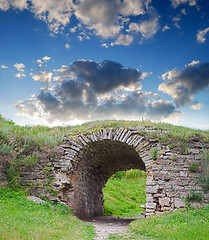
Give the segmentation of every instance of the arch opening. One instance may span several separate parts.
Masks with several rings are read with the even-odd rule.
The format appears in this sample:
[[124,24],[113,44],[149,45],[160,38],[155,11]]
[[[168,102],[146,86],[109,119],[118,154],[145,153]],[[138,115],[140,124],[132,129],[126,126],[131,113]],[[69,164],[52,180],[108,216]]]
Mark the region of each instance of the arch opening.
[[104,211],[103,193],[102,190],[110,177],[115,173],[120,171],[124,171],[132,169],[138,169],[146,171],[144,163],[139,155],[132,146],[129,146],[128,144],[116,141],[112,141],[108,139],[105,139],[97,142],[91,143],[80,151],[77,157],[78,159],[78,164],[74,173],[75,177],[74,185],[73,210],[76,216],[82,219],[90,218],[97,215],[102,215]]
[[146,204],[146,182],[147,176],[146,172],[142,171],[138,169],[133,169],[125,171],[120,171],[112,175],[108,180],[103,189],[104,199],[104,215],[110,215],[118,217],[128,217],[130,218],[139,217],[143,214],[145,214],[145,210],[144,208]]

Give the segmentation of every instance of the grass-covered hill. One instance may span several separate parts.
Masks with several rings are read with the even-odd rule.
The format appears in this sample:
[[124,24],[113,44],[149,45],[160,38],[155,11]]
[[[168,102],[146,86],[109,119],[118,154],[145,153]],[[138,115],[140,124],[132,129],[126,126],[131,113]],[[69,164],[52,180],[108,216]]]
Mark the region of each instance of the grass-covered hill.
[[160,134],[159,131],[153,132],[145,132],[143,128],[139,128],[139,133],[141,130],[141,134],[151,138],[156,137],[162,142],[166,142],[175,144],[179,143],[186,142],[192,139],[196,139],[200,141],[209,142],[209,131],[196,130],[179,126],[175,126],[170,124],[162,123],[156,123],[149,121],[136,121],[114,120],[97,121],[81,124],[83,125],[71,126],[60,126],[51,128],[44,126],[20,126],[16,125],[13,121],[7,120],[0,115],[0,155],[8,154],[15,158],[21,156],[33,156],[37,153],[41,151],[52,151],[54,147],[58,145],[63,141],[63,137],[67,135],[75,136],[81,133],[85,134],[90,132],[97,131],[104,128],[126,128],[130,127],[143,126],[149,128],[153,128],[157,130],[162,130],[164,134]]

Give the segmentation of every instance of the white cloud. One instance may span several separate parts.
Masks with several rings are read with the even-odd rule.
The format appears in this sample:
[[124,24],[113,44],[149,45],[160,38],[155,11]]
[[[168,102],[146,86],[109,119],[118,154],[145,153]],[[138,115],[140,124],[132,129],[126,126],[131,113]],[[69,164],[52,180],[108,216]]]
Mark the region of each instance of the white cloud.
[[181,11],[182,15],[186,15],[187,13],[186,14],[186,9],[182,9]]
[[108,45],[105,43],[104,43],[100,46],[103,47],[108,48]]
[[56,72],[60,72],[58,73],[65,74],[63,73],[68,72],[68,66],[66,65],[62,65],[62,67],[58,69],[55,69],[52,71]]
[[65,45],[66,50],[67,49],[71,47],[70,46],[67,42]]
[[188,66],[192,66],[196,64],[199,64],[201,62],[199,60],[195,61],[197,60],[193,60],[192,62],[188,64]]
[[62,81],[62,77],[58,76],[54,76],[56,77],[53,77],[53,81]]
[[198,32],[196,36],[197,37],[197,41],[201,43],[204,43],[206,40],[205,36],[207,33],[208,31],[209,33],[209,27],[208,27],[203,30],[198,30]]
[[139,32],[140,30],[140,25],[134,22],[131,22],[129,25],[129,29],[127,29],[127,32],[136,31],[134,32]]
[[27,100],[23,101],[18,101],[18,102],[14,104],[14,106],[17,110],[18,111],[17,115],[20,115],[29,117],[34,118],[34,117],[39,118],[41,118],[40,108],[39,110],[38,105],[37,103],[34,103],[34,101],[30,99]]
[[10,8],[10,4],[8,0],[0,0],[0,10],[6,11]]
[[2,0],[0,2],[0,9],[5,11],[9,9],[10,7],[15,8],[21,10],[25,10],[25,9],[29,10],[34,13],[36,17],[46,22],[49,26],[50,30],[55,32],[55,33],[59,32],[59,30],[62,26],[66,26],[70,21],[71,15],[72,17],[73,5],[74,5],[72,0],[63,0],[59,1],[55,0],[49,0],[45,1],[41,0],[29,0],[31,1],[23,0],[14,0],[10,1]]
[[171,0],[172,6],[175,8],[177,8],[179,5],[188,3],[191,7],[192,6],[196,5],[197,1],[198,0]]
[[160,98],[158,94],[156,93],[154,93],[150,91],[146,93],[148,94],[146,95],[148,95],[155,98],[159,99]]
[[25,74],[20,72],[21,73],[17,73],[15,76],[15,77],[19,78],[27,76]]
[[46,56],[42,58],[45,62],[49,61],[51,58],[52,57]]
[[162,74],[161,78],[164,80],[167,80],[165,79],[170,80],[171,80],[178,76],[179,72],[178,70],[174,68],[173,70],[169,71],[165,72],[167,73]]
[[194,110],[199,110],[205,106],[205,105],[201,103],[197,103],[190,106],[190,108]]
[[80,34],[78,37],[79,41],[83,41],[83,38]]
[[176,15],[178,16],[173,17],[172,20],[173,21],[175,26],[179,29],[180,29],[180,27],[179,23],[181,20],[181,15],[179,14]]
[[126,35],[120,34],[122,35],[119,35],[118,39],[114,42],[111,43],[111,46],[118,45],[122,45],[127,46],[131,44],[133,40],[133,37],[130,35]]
[[25,65],[22,63],[15,63],[14,66],[18,71],[23,72],[24,72]]
[[165,25],[162,29],[163,33],[164,32],[167,30],[172,29],[167,25]]
[[1,65],[2,70],[3,69],[7,69],[9,67],[5,65]]
[[114,36],[118,33],[121,27],[115,24],[120,6],[120,5],[119,1],[115,0],[110,1],[104,0],[81,0],[79,4],[75,6],[75,14],[76,16],[81,22],[89,27],[89,29],[93,29],[97,35],[101,36],[104,38],[106,38]]
[[108,26],[102,24],[104,23],[99,23],[101,22],[94,24],[93,23],[90,27],[89,25],[89,29],[91,29],[92,31],[92,29],[96,31],[96,35],[98,35],[105,39],[113,37],[116,37],[117,35],[123,27],[124,26],[117,25],[119,26],[114,25]]
[[141,76],[141,79],[143,79],[153,74],[151,73],[153,72],[143,72]]
[[88,26],[88,28],[94,30],[96,35],[98,35],[104,38],[116,37],[124,27],[130,20],[127,16],[137,16],[142,15],[149,12],[148,11],[152,8],[148,5],[151,3],[151,0],[126,0],[122,1],[116,0],[108,1],[110,0],[81,0],[75,7],[75,14],[78,19],[84,24]]
[[41,59],[39,59],[35,62],[37,62],[39,67],[40,67],[44,64],[43,63]]
[[[157,11],[150,5],[152,0],[78,0],[59,0],[61,1],[53,0],[29,0],[31,1],[23,0],[0,0],[0,10],[6,11],[10,8],[12,8],[31,11],[35,16],[45,22],[53,33],[53,34],[63,32],[64,28],[68,26],[72,16],[76,17],[78,21],[77,26],[69,27],[69,32],[78,32],[80,41],[90,38],[86,31],[85,35],[83,36],[84,29],[90,31],[90,34],[94,34],[103,38],[103,39],[112,38],[119,38],[125,32],[122,30],[127,30],[127,27],[130,22],[130,17],[134,16],[134,17],[142,15],[148,15],[152,16]],[[140,26],[138,23],[131,22],[128,31],[140,31],[144,38],[152,37],[158,29],[157,24],[157,18],[152,18],[152,20],[142,22]],[[124,45],[124,41],[120,42]],[[130,45],[126,43],[125,45]]]
[[121,5],[121,13],[125,16],[133,15],[136,16],[145,14],[145,10],[148,9],[149,5],[151,2],[151,0],[124,0],[122,4]]
[[48,83],[50,82],[52,78],[52,73],[50,72],[45,71],[41,72],[39,74],[33,75],[32,74],[32,78],[36,81],[39,81],[43,83]]
[[157,32],[159,28],[159,17],[156,17],[152,18],[150,20],[146,20],[141,23],[139,27],[139,32],[141,33],[144,38],[150,38],[154,36]]
[[74,33],[75,31],[76,33],[77,27],[72,27],[74,28],[70,28],[70,32]]

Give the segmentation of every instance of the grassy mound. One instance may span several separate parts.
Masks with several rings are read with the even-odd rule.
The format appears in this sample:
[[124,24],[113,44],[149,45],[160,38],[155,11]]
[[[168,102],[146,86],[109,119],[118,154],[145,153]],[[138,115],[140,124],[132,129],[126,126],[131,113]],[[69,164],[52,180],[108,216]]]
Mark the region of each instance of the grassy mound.
[[22,191],[14,191],[10,189],[0,189],[0,239],[8,240],[9,239],[22,240],[35,239],[33,240],[64,239],[72,240],[79,239],[93,239],[94,233],[93,226],[85,223],[73,216],[69,209],[65,205],[59,204],[52,206],[48,203],[41,205],[28,200]]
[[10,154],[13,158],[17,158],[23,156],[35,158],[37,153],[41,151],[48,150],[52,151],[54,147],[58,145],[63,142],[63,137],[67,135],[74,136],[76,135],[99,131],[104,128],[121,128],[136,127],[140,126],[142,127],[153,128],[164,131],[163,133],[160,131],[152,132],[146,131],[142,128],[138,129],[139,133],[149,138],[158,137],[160,142],[177,142],[181,144],[195,137],[197,139],[205,142],[209,142],[209,131],[196,130],[164,123],[156,123],[149,121],[139,121],[111,120],[97,121],[81,124],[83,125],[71,126],[60,126],[51,128],[44,126],[22,126],[16,125],[12,120],[7,120],[0,115],[0,155]]
[[104,199],[105,215],[111,215],[119,217],[135,217],[140,216],[143,210],[140,206],[146,204],[146,173],[139,170],[134,169],[126,172],[122,171],[115,174],[110,178],[106,184],[105,188],[103,190],[104,195]]

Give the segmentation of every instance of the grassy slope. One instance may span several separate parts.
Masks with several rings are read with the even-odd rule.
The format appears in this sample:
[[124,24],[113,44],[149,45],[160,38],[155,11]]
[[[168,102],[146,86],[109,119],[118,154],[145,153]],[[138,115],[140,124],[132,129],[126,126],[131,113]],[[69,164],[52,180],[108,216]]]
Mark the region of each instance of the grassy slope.
[[143,239],[164,240],[205,240],[209,239],[209,204],[206,208],[197,209],[179,210],[174,213],[170,213],[162,215],[155,216],[148,218],[140,220],[136,220],[129,225],[129,229],[133,235],[130,235],[130,238],[119,236],[113,234],[110,239],[130,239],[139,240]]
[[141,215],[142,208],[140,208],[140,205],[144,205],[146,202],[146,173],[139,170],[131,170],[126,172],[119,172],[114,175],[110,178],[106,184],[105,188],[103,190],[104,195],[104,199],[105,215],[112,215],[120,217],[136,217]]
[[160,130],[169,130],[169,133],[164,133],[163,136],[159,136],[159,133],[147,133],[142,129],[138,131],[144,135],[148,137],[160,137],[160,141],[173,141],[177,140],[186,141],[194,137],[204,141],[209,141],[209,131],[205,131],[195,130],[183,127],[175,126],[170,124],[160,123],[155,123],[148,121],[128,121],[122,120],[116,121],[112,120],[100,121],[96,121],[75,126],[57,127],[50,128],[45,126],[23,126],[23,127],[16,125],[13,121],[9,121],[2,117],[0,113],[0,154],[10,153],[14,155],[18,153],[27,155],[35,152],[47,149],[51,151],[53,147],[58,145],[62,142],[64,135],[69,135],[73,136],[82,133],[88,133],[94,131],[98,131],[103,128],[115,128],[135,126],[139,126],[154,127]]
[[34,239],[32,240],[65,239],[71,240],[80,239],[93,239],[94,233],[93,226],[85,223],[78,219],[70,213],[69,209],[62,205],[58,205],[52,208],[50,204],[43,205],[32,202],[27,200],[23,193],[19,191],[17,192],[13,191],[10,189],[0,189],[0,239],[7,239],[23,240]]

